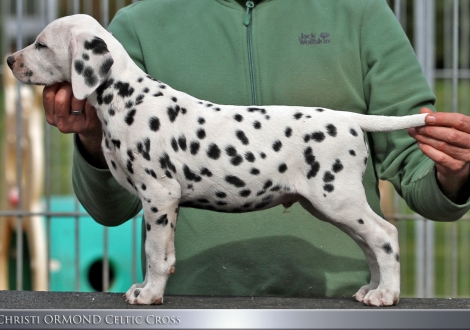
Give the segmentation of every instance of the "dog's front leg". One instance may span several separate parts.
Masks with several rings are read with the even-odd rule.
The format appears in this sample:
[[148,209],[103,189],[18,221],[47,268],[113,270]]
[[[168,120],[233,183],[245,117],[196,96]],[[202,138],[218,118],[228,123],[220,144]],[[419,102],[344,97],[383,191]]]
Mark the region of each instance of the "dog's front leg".
[[145,250],[146,256],[146,274],[144,283],[140,284],[135,284],[127,291],[126,295],[127,301],[131,304],[162,304],[164,291],[169,275],[175,272],[175,259],[174,236],[178,211],[178,199],[173,199],[164,203],[160,202],[156,203],[149,198],[143,198],[143,204],[146,230]]

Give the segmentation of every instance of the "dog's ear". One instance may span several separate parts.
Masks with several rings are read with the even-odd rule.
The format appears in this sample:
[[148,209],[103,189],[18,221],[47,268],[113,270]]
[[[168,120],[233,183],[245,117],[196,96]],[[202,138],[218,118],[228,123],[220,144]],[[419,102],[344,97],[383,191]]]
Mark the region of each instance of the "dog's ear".
[[83,33],[73,38],[70,45],[72,55],[71,74],[71,83],[74,96],[80,100],[87,98],[99,86],[105,81],[114,62],[112,57],[104,40],[90,33]]

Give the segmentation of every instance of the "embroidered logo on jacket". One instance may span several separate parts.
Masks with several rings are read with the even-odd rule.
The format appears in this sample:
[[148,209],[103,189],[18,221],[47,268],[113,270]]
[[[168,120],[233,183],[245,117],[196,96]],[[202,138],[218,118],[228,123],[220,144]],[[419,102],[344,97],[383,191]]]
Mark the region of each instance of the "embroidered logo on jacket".
[[326,32],[323,32],[319,34],[318,35],[313,33],[309,34],[304,34],[302,32],[298,39],[301,45],[311,45],[326,44],[330,43],[330,34]]

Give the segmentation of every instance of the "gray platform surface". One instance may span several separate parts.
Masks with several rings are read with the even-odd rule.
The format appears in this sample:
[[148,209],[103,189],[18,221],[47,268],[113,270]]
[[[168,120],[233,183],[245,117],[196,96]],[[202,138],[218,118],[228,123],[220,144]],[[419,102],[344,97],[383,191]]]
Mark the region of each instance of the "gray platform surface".
[[[297,298],[275,297],[219,297],[197,296],[165,296],[164,304],[159,306],[135,306],[127,304],[121,293],[104,293],[98,292],[90,293],[68,292],[43,292],[21,291],[0,291],[0,309],[278,309],[370,309],[374,307],[365,306],[351,298],[333,298],[329,299],[321,298]],[[387,307],[387,309],[470,309],[470,299],[456,299],[434,298],[430,299],[408,298],[402,298],[397,306]]]

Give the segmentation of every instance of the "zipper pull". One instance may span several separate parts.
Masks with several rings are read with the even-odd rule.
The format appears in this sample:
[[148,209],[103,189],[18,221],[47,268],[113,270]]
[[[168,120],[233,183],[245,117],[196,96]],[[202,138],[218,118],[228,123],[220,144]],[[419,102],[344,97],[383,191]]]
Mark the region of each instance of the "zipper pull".
[[245,26],[249,26],[251,21],[251,11],[254,6],[255,6],[253,1],[247,1],[246,4],[246,10],[244,19],[243,23]]

